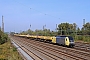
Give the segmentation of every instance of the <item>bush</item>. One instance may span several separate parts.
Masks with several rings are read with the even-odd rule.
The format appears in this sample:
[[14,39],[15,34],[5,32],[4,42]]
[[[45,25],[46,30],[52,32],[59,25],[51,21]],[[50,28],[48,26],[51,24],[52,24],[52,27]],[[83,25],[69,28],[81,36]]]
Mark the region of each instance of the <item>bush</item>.
[[85,35],[77,35],[74,39],[76,40],[80,40],[85,42],[89,42],[90,44],[90,36],[88,35],[89,36]]
[[2,44],[6,42],[7,42],[8,38],[8,35],[4,33],[1,31],[0,32],[0,44]]

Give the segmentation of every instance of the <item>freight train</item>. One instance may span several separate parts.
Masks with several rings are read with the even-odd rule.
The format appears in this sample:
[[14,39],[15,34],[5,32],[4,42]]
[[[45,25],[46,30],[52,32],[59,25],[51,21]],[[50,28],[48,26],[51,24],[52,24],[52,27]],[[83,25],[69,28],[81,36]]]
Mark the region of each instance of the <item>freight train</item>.
[[52,36],[54,37],[46,36],[41,36],[29,35],[25,35],[13,34],[16,36],[20,37],[24,37],[32,39],[36,40],[34,39],[38,40],[51,43],[55,43],[61,45],[70,47],[74,47],[75,45],[75,43],[73,37],[69,36]]

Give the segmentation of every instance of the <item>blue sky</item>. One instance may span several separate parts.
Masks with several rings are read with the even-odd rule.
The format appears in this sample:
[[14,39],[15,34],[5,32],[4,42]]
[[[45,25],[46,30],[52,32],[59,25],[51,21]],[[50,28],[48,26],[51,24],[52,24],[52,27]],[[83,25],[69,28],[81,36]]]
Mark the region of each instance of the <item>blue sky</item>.
[[[52,29],[50,30],[55,30],[56,26],[54,25],[67,22],[70,23],[76,23],[78,26],[79,27],[81,28],[83,24],[83,19],[87,20],[86,21],[86,22],[90,22],[90,0],[0,0],[0,26],[1,26],[2,15],[4,16],[5,30],[7,32],[14,31],[18,32],[29,29],[29,27],[31,30],[40,29],[42,29],[44,24],[45,25],[47,26],[44,28]],[[31,28],[30,28],[30,23],[31,24]]]

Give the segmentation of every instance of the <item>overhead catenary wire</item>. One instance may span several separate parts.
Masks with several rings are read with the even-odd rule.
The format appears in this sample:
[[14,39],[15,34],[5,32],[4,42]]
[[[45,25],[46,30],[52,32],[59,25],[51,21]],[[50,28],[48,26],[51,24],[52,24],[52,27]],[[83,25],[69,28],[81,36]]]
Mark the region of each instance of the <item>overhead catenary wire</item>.
[[48,16],[58,19],[60,19],[60,17],[56,17],[56,16],[45,13],[42,13],[41,11],[31,7],[27,6],[24,4],[20,2],[16,1],[14,2],[16,2],[24,6],[25,6],[31,10],[37,11],[38,12],[46,16]]

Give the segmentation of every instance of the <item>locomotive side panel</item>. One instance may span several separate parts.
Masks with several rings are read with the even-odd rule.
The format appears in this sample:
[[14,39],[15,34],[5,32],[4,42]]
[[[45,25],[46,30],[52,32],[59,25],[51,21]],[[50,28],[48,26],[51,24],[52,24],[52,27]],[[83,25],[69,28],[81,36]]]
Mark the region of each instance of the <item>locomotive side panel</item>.
[[65,38],[63,37],[56,37],[56,43],[60,45],[65,45]]

